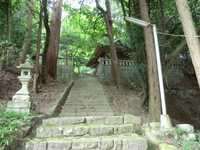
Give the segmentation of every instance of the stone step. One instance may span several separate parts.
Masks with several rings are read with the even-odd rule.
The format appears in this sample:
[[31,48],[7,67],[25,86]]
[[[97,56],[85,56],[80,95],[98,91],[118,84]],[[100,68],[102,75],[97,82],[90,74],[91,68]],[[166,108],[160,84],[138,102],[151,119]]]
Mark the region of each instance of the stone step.
[[69,103],[67,102],[63,105],[66,106],[99,106],[97,105],[101,106],[105,106],[109,105],[107,106],[111,105],[107,102],[97,103],[99,102],[92,102],[94,103],[90,102],[81,102],[83,103],[79,102],[81,103],[75,103],[71,102]]
[[67,101],[65,102],[77,102],[75,101],[80,102],[95,102],[108,101],[107,98],[103,97],[105,98],[102,97],[98,98],[99,97],[89,98],[75,97],[76,98],[72,97],[68,97]]
[[68,96],[68,100],[72,100],[73,101],[79,99],[88,100],[86,99],[91,100],[96,100],[96,101],[100,100],[104,100],[108,101],[106,96],[104,95],[98,95],[87,94],[83,95],[70,95]]
[[78,109],[77,108],[71,109],[69,106],[69,110],[66,106],[63,110],[62,108],[61,114],[63,112],[67,112],[65,113],[70,112],[113,112],[113,110],[111,108],[107,109],[101,108],[103,109],[97,108],[94,109],[93,107],[89,108],[84,108],[80,109],[82,108]]
[[68,99],[65,103],[65,105],[72,104],[90,104],[97,105],[97,106],[101,104],[101,103],[106,104],[110,105],[108,104],[110,103],[106,100],[100,100],[92,101],[94,100],[83,101],[79,100],[73,101],[68,101]]
[[132,134],[128,135],[121,135],[93,137],[85,137],[87,136],[81,137],[74,137],[56,138],[38,139],[30,140],[30,141],[26,143],[26,150],[111,150],[109,149],[116,150],[147,150],[147,140],[141,137],[136,134]]
[[106,110],[109,109],[107,110],[112,109],[110,105],[104,106],[89,106],[91,105],[85,106],[87,105],[83,106],[84,105],[78,106],[66,106],[68,105],[64,106],[63,105],[62,110],[71,110],[72,108],[72,110],[76,109],[74,110],[79,109],[95,109]]
[[72,113],[66,112],[68,113],[64,112],[61,112],[59,115],[59,117],[68,117],[83,116],[115,116],[115,113],[113,112],[70,112]]
[[134,124],[141,125],[141,118],[137,116],[131,115],[125,115],[123,116],[92,116],[74,117],[60,117],[45,119],[43,119],[43,125],[66,125],[83,124],[112,124],[110,125],[117,124]]
[[36,129],[36,138],[40,138],[57,137],[65,137],[90,136],[105,136],[123,134],[128,134],[135,133],[137,128],[136,125],[131,124],[113,125],[107,125],[103,124],[101,125],[76,125],[60,126],[42,125]]

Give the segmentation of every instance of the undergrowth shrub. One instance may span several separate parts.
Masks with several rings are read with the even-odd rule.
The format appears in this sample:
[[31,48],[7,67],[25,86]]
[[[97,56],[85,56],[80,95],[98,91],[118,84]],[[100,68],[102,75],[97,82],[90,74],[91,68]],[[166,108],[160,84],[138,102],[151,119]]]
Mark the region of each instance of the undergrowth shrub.
[[8,110],[10,111],[0,111],[0,147],[9,145],[9,143],[12,139],[17,137],[21,132],[23,127],[30,124],[30,121],[28,119],[28,115],[25,113],[12,111]]

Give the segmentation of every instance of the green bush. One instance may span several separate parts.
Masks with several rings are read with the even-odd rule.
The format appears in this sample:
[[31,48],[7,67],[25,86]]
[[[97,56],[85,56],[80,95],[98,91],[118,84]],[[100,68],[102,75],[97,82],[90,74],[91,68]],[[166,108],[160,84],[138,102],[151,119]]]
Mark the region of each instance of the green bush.
[[0,111],[0,147],[3,146],[7,146],[12,139],[21,133],[23,127],[30,124],[30,121],[27,119],[28,115],[24,113],[12,111]]

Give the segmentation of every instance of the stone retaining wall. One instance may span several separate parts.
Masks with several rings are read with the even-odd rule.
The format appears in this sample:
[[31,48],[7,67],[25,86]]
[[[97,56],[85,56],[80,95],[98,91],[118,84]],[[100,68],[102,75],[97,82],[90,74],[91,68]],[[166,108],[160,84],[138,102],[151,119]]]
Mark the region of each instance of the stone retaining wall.
[[[139,75],[136,68],[137,66],[134,65],[134,63],[126,63],[129,61],[124,61],[126,62],[121,64],[122,61],[121,61],[117,64],[119,64],[119,67],[123,83],[129,85],[133,84],[135,85],[139,85],[140,83],[138,75],[139,77]],[[172,67],[168,72],[166,76],[167,77],[164,77],[165,84],[170,87],[174,85],[183,81],[184,77],[184,75],[181,68],[178,68]],[[108,59],[102,59],[102,60],[98,66],[97,69],[97,74],[101,82],[107,82],[111,81],[111,66],[110,62],[108,63],[104,61],[108,61]]]

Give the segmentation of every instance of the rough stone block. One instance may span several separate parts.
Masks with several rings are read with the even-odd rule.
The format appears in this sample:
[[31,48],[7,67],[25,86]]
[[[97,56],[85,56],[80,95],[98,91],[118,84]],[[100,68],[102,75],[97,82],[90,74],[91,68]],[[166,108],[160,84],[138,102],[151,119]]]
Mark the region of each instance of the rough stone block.
[[81,150],[95,149],[98,148],[99,139],[95,138],[91,139],[81,139],[74,141],[73,141],[72,145],[72,149]]
[[121,149],[130,150],[147,150],[147,140],[136,135],[132,135],[132,137],[127,137],[123,138],[122,143],[123,141],[123,148]]
[[65,128],[63,134],[66,136],[81,136],[85,135],[89,133],[89,127],[85,126],[79,126],[75,127],[71,126],[69,126]]
[[114,147],[114,141],[110,139],[102,139],[100,145],[100,149],[103,150],[108,150]]
[[36,137],[42,138],[47,137],[52,137],[63,136],[63,128],[61,127],[47,126],[40,126],[42,127],[38,127],[36,130]]
[[124,123],[127,124],[132,124],[130,123],[140,125],[141,123],[141,118],[138,116],[136,116],[128,114],[126,115],[124,115]]
[[188,133],[194,133],[194,127],[192,125],[188,124],[179,124],[175,126],[177,127],[177,128],[184,131]]
[[90,135],[95,136],[97,136],[110,135],[114,133],[114,129],[113,126],[93,126],[95,127],[91,127],[90,134]]
[[60,140],[56,140],[48,141],[48,150],[70,150],[72,145],[72,142],[70,141],[59,139]]
[[132,124],[127,124],[123,125],[117,126],[114,128],[114,134],[118,134],[129,133],[131,134],[134,130],[133,126],[134,128],[134,125]]
[[158,145],[159,149],[160,150],[177,150],[179,149],[171,145],[165,144],[167,143],[163,143]]
[[67,113],[63,112],[59,114],[59,117],[75,117],[77,115],[74,113]]
[[20,95],[17,94],[12,97],[12,101],[17,101],[15,102],[21,101],[30,102],[31,100],[31,96],[29,95],[24,95],[18,94]]
[[46,149],[47,145],[46,141],[34,141],[36,142],[30,141],[32,142],[27,142],[25,148],[25,150],[48,150]]
[[52,125],[68,125],[81,124],[85,122],[85,118],[83,117],[65,117],[61,118],[57,118],[45,119],[43,121],[43,125],[47,124]]
[[31,102],[29,102],[23,101],[25,102],[21,101],[17,102],[18,101],[8,101],[7,106],[8,107],[23,108],[21,107],[30,108],[31,106]]
[[110,150],[122,150],[122,140],[117,138],[115,138],[114,140],[113,138],[114,143],[114,147]]
[[150,128],[155,129],[157,129],[161,127],[161,123],[159,122],[153,122],[149,123]]
[[115,115],[114,112],[95,112],[95,115],[93,116],[114,116]]
[[121,116],[92,116],[90,117],[86,117],[86,122],[89,124],[123,124],[123,117]]

